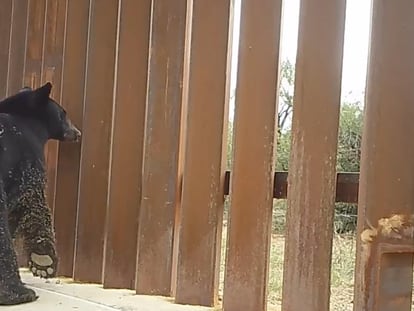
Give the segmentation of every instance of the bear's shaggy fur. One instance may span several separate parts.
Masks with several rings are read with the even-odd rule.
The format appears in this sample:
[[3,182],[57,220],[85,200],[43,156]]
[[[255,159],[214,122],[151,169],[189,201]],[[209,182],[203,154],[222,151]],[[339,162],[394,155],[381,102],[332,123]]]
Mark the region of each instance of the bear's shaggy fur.
[[45,144],[50,138],[62,141],[77,141],[80,136],[80,132],[67,117],[65,110],[50,98],[51,84],[47,83],[38,89],[23,88],[19,93],[0,101],[0,305],[8,305],[28,302],[36,300],[37,296],[34,291],[24,286],[19,275],[15,252],[11,241],[17,233],[22,235],[30,269],[34,275],[46,278],[55,276],[57,264],[57,256],[55,248],[55,240],[51,214],[45,197],[46,177],[44,150]]

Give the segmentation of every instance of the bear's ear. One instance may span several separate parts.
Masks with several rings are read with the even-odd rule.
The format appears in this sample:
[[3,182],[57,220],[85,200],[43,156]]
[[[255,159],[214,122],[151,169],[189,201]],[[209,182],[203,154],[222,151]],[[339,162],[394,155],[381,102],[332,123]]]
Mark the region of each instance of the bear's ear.
[[36,90],[37,93],[45,96],[49,97],[51,92],[52,86],[53,85],[49,82],[48,82]]
[[33,91],[35,95],[35,100],[36,104],[47,104],[48,102],[52,87],[52,83],[48,82],[47,83]]

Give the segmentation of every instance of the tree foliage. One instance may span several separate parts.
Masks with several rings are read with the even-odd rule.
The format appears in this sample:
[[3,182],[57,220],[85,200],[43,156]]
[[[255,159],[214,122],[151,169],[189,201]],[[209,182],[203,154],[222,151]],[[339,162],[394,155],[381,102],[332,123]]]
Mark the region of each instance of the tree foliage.
[[348,172],[359,172],[360,166],[361,145],[363,117],[363,111],[359,102],[354,103],[344,103],[341,108],[338,141],[337,171]]
[[279,90],[278,128],[279,134],[285,130],[290,128],[291,115],[293,110],[293,95],[294,77],[295,73],[293,64],[288,60],[281,63],[281,74]]

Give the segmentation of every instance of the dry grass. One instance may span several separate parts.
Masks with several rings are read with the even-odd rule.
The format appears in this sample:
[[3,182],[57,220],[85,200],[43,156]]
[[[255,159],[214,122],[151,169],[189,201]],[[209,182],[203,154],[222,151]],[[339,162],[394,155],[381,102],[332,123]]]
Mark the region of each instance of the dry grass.
[[[331,311],[345,311],[352,310],[353,284],[354,271],[355,239],[352,237],[343,237],[336,235],[333,241],[332,274],[331,272]],[[269,292],[268,301],[271,306],[279,307],[281,303],[282,292],[283,272],[284,246],[284,237],[280,235],[274,235],[272,239],[271,250],[269,286]]]
[[[352,236],[345,236],[335,235],[333,242],[332,272],[331,277],[331,311],[352,311],[353,288],[355,248],[355,238]],[[273,235],[271,245],[269,281],[269,292],[268,296],[269,310],[280,310],[282,293],[283,277],[284,243],[284,235]],[[226,230],[223,231],[223,241],[221,273],[221,281],[223,281],[224,273],[224,263]],[[220,283],[220,295],[222,294],[223,282]]]

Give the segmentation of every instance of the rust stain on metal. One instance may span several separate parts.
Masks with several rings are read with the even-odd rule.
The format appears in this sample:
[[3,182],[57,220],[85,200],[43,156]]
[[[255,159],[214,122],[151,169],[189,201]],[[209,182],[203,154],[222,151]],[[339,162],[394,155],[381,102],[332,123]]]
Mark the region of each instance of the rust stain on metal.
[[[115,84],[116,91],[115,96],[112,154],[112,163],[110,169],[110,185],[108,202],[107,227],[103,284],[104,288],[135,288],[138,226],[142,185],[142,167],[145,113],[145,104],[147,85],[148,48],[150,21],[150,0],[140,1],[127,0],[120,3],[118,40],[117,49],[118,54],[117,65],[117,78]],[[125,238],[128,233],[129,239]]]
[[234,124],[234,168],[231,183],[231,206],[229,210],[228,237],[223,305],[225,311],[260,311],[266,309],[266,303],[271,230],[273,194],[273,178],[275,127],[275,115],[277,115],[277,96],[275,91],[279,78],[279,47],[282,5],[281,1],[265,0],[258,3],[254,0],[246,0],[241,7],[242,22],[240,29],[239,61]]
[[231,1],[225,1],[216,1],[214,5],[210,3],[201,1],[190,1],[189,10],[193,18],[187,29],[191,34],[191,40],[187,41],[190,53],[191,61],[188,65],[186,77],[188,84],[184,87],[188,92],[184,96],[188,107],[186,120],[185,159],[183,174],[183,185],[179,235],[175,296],[175,301],[179,303],[204,305],[209,306],[216,304],[218,295],[219,259],[221,247],[221,233],[223,210],[224,155],[228,114],[228,101],[226,97],[228,85],[227,59],[228,55],[230,14]]
[[379,219],[376,228],[368,224],[369,228],[365,229],[360,235],[361,240],[364,244],[373,242],[375,238],[379,237],[399,240],[404,239],[412,239],[414,236],[414,215],[405,215],[395,214],[387,218],[383,218]]
[[[185,34],[186,18],[186,1],[182,0],[172,2],[159,0],[152,2],[152,25],[150,29],[150,41],[149,66],[146,104],[147,109],[143,159],[142,180],[142,196],[138,235],[139,241],[137,261],[136,290],[138,294],[151,294],[170,295],[173,264],[172,260],[175,214],[175,209],[178,200],[179,174],[180,133],[183,96],[181,87],[184,69]],[[152,1],[147,1],[149,9]]]
[[[115,59],[117,44],[118,0],[94,1],[89,23],[90,27],[87,62],[87,71],[85,87],[85,102],[82,145],[80,164],[77,234],[75,250],[74,279],[81,281],[96,282],[102,282],[102,277],[105,233],[106,227],[106,213],[108,193],[113,113],[113,99],[115,71]],[[94,226],[90,226],[90,219],[94,219]]]
[[9,54],[8,73],[7,94],[10,95],[18,91],[22,87],[25,58],[25,47],[28,18],[28,0],[23,0],[19,1],[13,1],[12,13],[11,32]]
[[12,28],[11,29],[12,17],[12,10],[13,6],[12,4],[12,0],[6,0],[2,2],[2,7],[0,11],[0,42],[2,43],[0,47],[0,68],[3,68],[0,72],[0,98],[5,98],[7,93],[8,77],[9,74],[7,69],[9,65],[10,53],[10,39]]
[[[60,255],[58,273],[61,276],[72,276],[76,225],[79,172],[79,168],[81,148],[81,144],[59,144],[57,172],[56,189],[56,195],[54,215],[57,243],[57,250]],[[89,1],[69,1],[66,13],[66,29],[64,58],[65,66],[64,74],[62,78],[62,91],[61,102],[77,126],[82,130],[83,111],[84,107],[83,103],[85,78],[85,69],[87,42],[89,7]]]
[[411,39],[414,34],[414,20],[412,14],[414,7],[414,2],[410,0],[393,1],[377,0],[372,2],[372,12],[370,38],[370,54],[368,60],[367,87],[361,159],[361,182],[359,198],[357,254],[355,272],[354,311],[404,311],[410,309],[412,287],[413,251],[413,225],[414,201],[413,192],[414,144],[405,144],[403,138],[414,136],[414,125],[412,121],[414,96],[413,86],[414,76],[414,64],[411,59],[414,52],[414,43]]
[[341,77],[346,4],[342,0],[315,0],[313,1],[301,1],[297,59],[296,64],[294,106],[292,125],[292,152],[289,166],[285,254],[283,278],[282,310],[287,311],[305,310],[310,311],[329,311],[332,242],[333,230],[334,204],[338,197],[335,191],[337,175],[335,168],[336,161],[341,85]]

